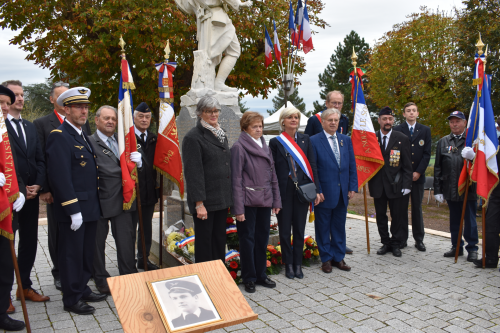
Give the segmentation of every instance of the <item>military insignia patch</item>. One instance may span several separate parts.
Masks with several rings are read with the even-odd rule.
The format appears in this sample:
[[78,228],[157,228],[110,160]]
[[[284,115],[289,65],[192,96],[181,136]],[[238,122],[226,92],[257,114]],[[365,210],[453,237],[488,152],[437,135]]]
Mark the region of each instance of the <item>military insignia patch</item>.
[[79,149],[80,149],[80,150],[84,148],[83,146],[74,146]]
[[83,167],[86,167],[84,166],[88,163],[83,161],[79,164]]
[[420,140],[419,143],[420,146],[423,146],[425,142],[424,140]]
[[89,90],[81,89],[77,91],[82,94],[87,94],[85,93]]

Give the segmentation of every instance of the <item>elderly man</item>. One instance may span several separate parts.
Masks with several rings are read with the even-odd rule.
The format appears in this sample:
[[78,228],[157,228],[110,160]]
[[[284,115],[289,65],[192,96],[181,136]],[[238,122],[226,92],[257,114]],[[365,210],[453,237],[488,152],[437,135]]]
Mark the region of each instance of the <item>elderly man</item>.
[[[369,182],[369,190],[370,194],[374,199],[377,225],[383,246],[376,253],[382,256],[391,250],[394,256],[399,257],[402,255],[400,248],[405,241],[405,230],[408,224],[408,211],[409,193],[411,192],[412,180],[412,169],[410,144],[407,136],[400,132],[391,130],[394,122],[394,113],[389,107],[385,107],[380,110],[378,120],[381,130],[376,132],[377,136],[385,162],[382,168]],[[391,219],[390,236],[388,226],[387,207],[389,203]]]
[[328,109],[321,114],[323,132],[312,137],[311,141],[315,154],[320,186],[319,191],[322,201],[315,209],[315,225],[316,237],[322,263],[322,270],[326,273],[332,273],[332,265],[347,272],[351,269],[344,261],[346,241],[346,235],[345,228],[348,200],[352,198],[357,189],[357,177],[356,164],[351,139],[347,136],[337,132],[341,113],[336,109]]
[[19,230],[18,261],[22,284],[24,290],[17,289],[16,298],[20,299],[20,293],[23,292],[25,298],[34,302],[44,302],[50,300],[49,296],[44,296],[40,294],[31,287],[33,283],[30,278],[31,272],[35,262],[38,243],[38,229],[39,203],[38,192],[45,183],[46,175],[45,159],[35,127],[32,122],[22,119],[21,113],[24,105],[24,94],[21,81],[11,80],[3,83],[5,87],[13,91],[16,97],[15,103],[10,106],[5,123],[8,132],[11,139],[11,148],[16,151],[19,170],[27,191],[26,202],[19,214]]
[[[477,259],[478,255],[477,251],[478,235],[476,219],[476,185],[471,182],[468,193],[468,198],[464,199],[464,194],[459,195],[458,182],[464,164],[461,153],[465,146],[465,132],[467,123],[464,114],[459,111],[453,111],[448,118],[451,134],[444,137],[439,140],[437,145],[434,169],[434,193],[436,200],[443,203],[445,199],[449,207],[450,217],[450,227],[452,247],[450,251],[444,253],[444,257],[454,257],[456,252],[457,242],[464,200],[467,200],[464,221],[464,226],[463,235],[468,244],[465,248],[468,252],[467,261],[472,262]],[[464,243],[462,239],[460,243],[459,255],[463,255],[463,247]]]
[[[156,181],[157,173],[153,166],[155,152],[157,140],[157,136],[148,130],[150,126],[152,116],[151,111],[146,103],[142,102],[135,110],[134,115],[134,128],[136,136],[138,151],[142,157],[143,168],[138,172],[143,225],[147,260],[147,269],[152,271],[159,268],[148,259],[150,252],[152,241],[152,220],[155,206],[158,201],[159,196],[158,189],[159,186]],[[141,239],[142,239],[140,228],[138,228],[137,237],[137,269],[144,269],[144,262]],[[134,211],[132,216],[136,227],[139,221],[138,211]]]
[[[136,273],[135,262],[135,229],[131,212],[136,210],[135,204],[129,211],[124,211],[123,204],[122,172],[120,164],[118,144],[115,132],[118,118],[117,111],[114,107],[105,105],[100,107],[96,113],[95,120],[97,131],[88,139],[95,149],[96,161],[99,168],[99,199],[102,211],[101,218],[97,221],[96,244],[93,266],[94,270],[93,278],[100,293],[111,295],[106,279],[111,276],[106,269],[105,244],[109,229],[109,220],[111,223],[111,227],[117,250],[118,267],[120,275]],[[139,169],[142,165],[141,156],[137,151],[130,154],[130,160],[137,163]]]

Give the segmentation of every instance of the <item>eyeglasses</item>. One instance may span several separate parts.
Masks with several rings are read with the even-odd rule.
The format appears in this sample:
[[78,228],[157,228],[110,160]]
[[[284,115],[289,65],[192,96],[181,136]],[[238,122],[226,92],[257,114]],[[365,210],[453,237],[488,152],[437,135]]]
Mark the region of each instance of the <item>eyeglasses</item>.
[[54,82],[53,87],[60,87],[62,86],[70,88],[69,87],[69,83],[64,82],[60,81],[55,83]]
[[70,108],[73,108],[79,110],[85,110],[83,109],[89,110],[90,108],[91,107],[87,104],[85,105],[69,105]]
[[332,105],[338,107],[338,106],[342,106],[343,104],[343,102],[331,102]]
[[215,115],[219,114],[220,110],[209,111],[205,111],[204,109],[203,113],[207,115]]

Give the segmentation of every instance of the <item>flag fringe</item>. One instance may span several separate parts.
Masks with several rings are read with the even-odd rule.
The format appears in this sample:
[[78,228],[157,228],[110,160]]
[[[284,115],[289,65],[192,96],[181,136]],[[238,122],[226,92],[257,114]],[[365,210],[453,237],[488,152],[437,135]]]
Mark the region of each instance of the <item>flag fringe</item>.
[[381,164],[382,166],[385,165],[385,160],[381,160],[373,158],[363,156],[359,155],[355,155],[355,159],[366,160],[364,161],[375,162]]
[[385,164],[380,164],[376,170],[361,184],[362,185],[358,187],[358,191],[359,193],[360,189],[364,187],[380,170],[384,165]]
[[124,89],[131,90],[135,90],[136,88],[134,82],[123,82],[122,84],[122,88]]
[[[126,210],[130,210],[133,203],[136,198],[136,188],[134,185],[134,187],[131,199],[128,203],[123,202],[123,209]],[[136,182],[137,182],[137,166],[135,166],[131,173],[131,179]]]
[[0,214],[0,221],[4,220],[11,212],[10,205],[9,206],[9,207],[2,212]]
[[17,200],[19,198],[20,194],[19,193],[21,192],[17,192],[17,193],[13,195],[8,198],[9,199],[9,203],[11,203],[11,204]]
[[[174,183],[180,190],[180,184],[178,180],[177,180],[169,174],[164,171],[156,166],[154,166],[155,171],[156,170],[162,175]],[[184,193],[180,193],[180,191],[179,191],[181,199],[184,199]],[[161,190],[163,190],[162,188]]]
[[12,234],[2,229],[0,229],[0,235],[10,240],[14,240],[14,234]]

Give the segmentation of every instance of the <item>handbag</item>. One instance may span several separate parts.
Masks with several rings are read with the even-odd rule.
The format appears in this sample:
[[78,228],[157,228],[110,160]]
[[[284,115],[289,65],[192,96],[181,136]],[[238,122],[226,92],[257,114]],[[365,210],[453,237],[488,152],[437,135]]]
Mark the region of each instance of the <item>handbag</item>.
[[287,154],[288,158],[288,162],[291,174],[292,180],[296,187],[297,191],[297,195],[300,202],[305,203],[311,203],[315,201],[316,197],[316,187],[314,182],[302,185],[298,185],[298,181],[295,169],[293,166],[293,162],[291,154]]

